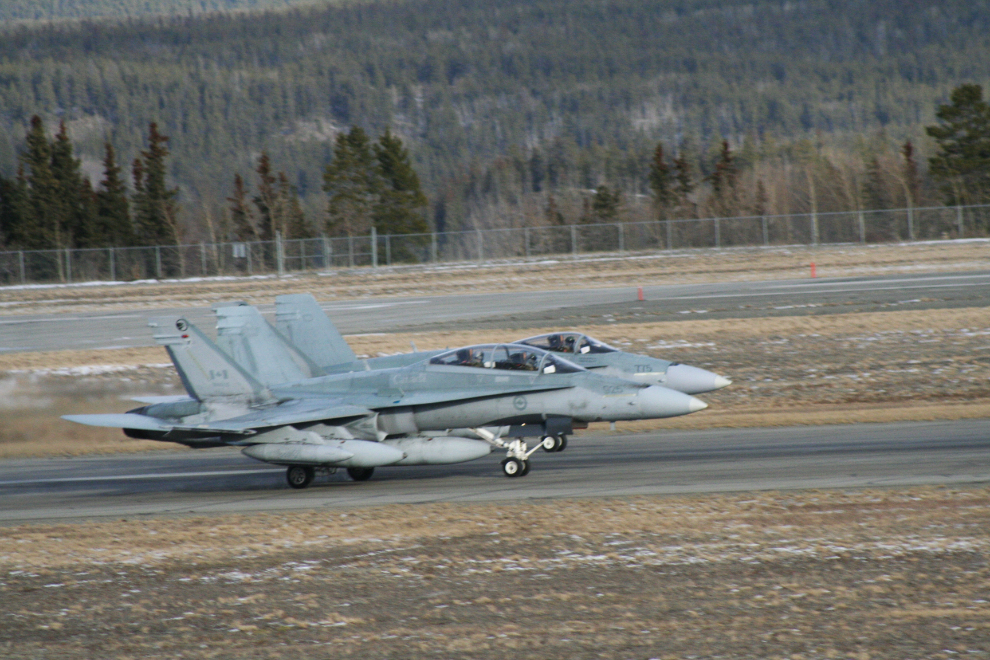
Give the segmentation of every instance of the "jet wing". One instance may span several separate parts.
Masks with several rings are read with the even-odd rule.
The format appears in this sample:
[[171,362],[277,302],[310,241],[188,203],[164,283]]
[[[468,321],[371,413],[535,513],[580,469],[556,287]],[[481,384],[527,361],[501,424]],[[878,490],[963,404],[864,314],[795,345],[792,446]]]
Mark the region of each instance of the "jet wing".
[[222,420],[213,420],[197,424],[174,423],[169,420],[133,413],[112,414],[68,415],[61,417],[69,421],[92,426],[166,432],[175,430],[204,435],[228,434],[251,435],[262,429],[311,422],[326,421],[341,425],[372,414],[367,408],[346,404],[330,402],[324,400],[292,400],[269,408],[254,410],[246,414]]

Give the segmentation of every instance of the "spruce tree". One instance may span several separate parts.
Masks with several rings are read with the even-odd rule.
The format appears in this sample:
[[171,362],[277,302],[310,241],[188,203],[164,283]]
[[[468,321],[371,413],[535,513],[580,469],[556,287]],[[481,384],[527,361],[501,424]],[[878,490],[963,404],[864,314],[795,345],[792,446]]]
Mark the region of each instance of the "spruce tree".
[[377,173],[381,187],[377,203],[374,209],[374,224],[379,232],[385,234],[416,234],[428,232],[428,227],[423,212],[428,202],[422,190],[419,178],[412,166],[408,151],[403,145],[400,139],[387,130],[374,146]]
[[653,202],[659,218],[664,220],[668,208],[673,204],[675,197],[673,189],[674,181],[671,169],[665,159],[662,141],[656,145],[650,165],[648,178],[650,188],[653,194]]
[[949,105],[940,105],[936,113],[937,125],[927,127],[926,131],[936,142],[939,152],[929,159],[931,177],[940,182],[947,205],[972,204],[990,201],[990,106],[983,99],[982,86],[975,84],[963,84],[952,91]]
[[106,246],[123,247],[133,244],[133,231],[126,185],[122,177],[122,169],[117,163],[114,149],[110,141],[105,141],[104,174],[96,194],[96,223],[98,239],[92,244]]
[[313,237],[313,232],[307,221],[300,202],[297,189],[291,185],[285,172],[279,172],[278,179],[278,204],[280,211],[279,215],[283,220],[285,235],[290,239],[304,239]]
[[157,124],[153,122],[149,124],[148,148],[141,152],[141,158],[135,159],[132,173],[134,182],[134,219],[136,242],[140,245],[173,245],[178,243],[178,207],[176,203],[179,188],[169,188],[166,183],[166,168],[165,161],[169,153],[167,146],[169,138],[158,131]]
[[61,247],[87,247],[98,244],[100,238],[96,227],[95,204],[91,183],[81,175],[81,162],[74,157],[72,144],[63,120],[51,144],[51,172],[55,182],[57,197],[56,213],[58,217],[58,234],[60,238]]
[[347,133],[341,133],[336,137],[331,163],[325,168],[323,189],[329,195],[328,205],[327,232],[332,235],[353,236],[369,233],[373,220],[373,212],[382,186],[377,170],[369,139],[360,127],[355,126]]
[[259,240],[268,242],[275,240],[276,232],[281,231],[284,238],[285,232],[278,211],[278,194],[276,188],[276,178],[272,172],[270,159],[267,153],[261,152],[256,170],[258,176],[257,189],[257,194],[253,197],[253,201],[258,210]]
[[35,115],[30,119],[30,127],[25,139],[25,149],[20,156],[21,166],[21,184],[27,195],[25,212],[17,229],[17,241],[22,248],[36,250],[63,248],[60,232],[60,210],[58,186],[51,169],[52,151],[43,122],[39,116]]
[[229,208],[231,223],[229,240],[236,242],[248,242],[257,241],[258,237],[253,216],[247,200],[247,193],[243,179],[240,174],[235,174],[233,195],[226,200],[231,204]]

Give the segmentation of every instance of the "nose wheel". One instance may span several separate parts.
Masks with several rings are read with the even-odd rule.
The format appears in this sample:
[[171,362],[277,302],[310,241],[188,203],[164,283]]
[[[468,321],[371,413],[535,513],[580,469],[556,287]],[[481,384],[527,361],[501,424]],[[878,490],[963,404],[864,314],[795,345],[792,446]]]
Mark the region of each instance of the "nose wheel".
[[516,458],[506,458],[501,463],[504,474],[508,477],[518,477],[527,475],[530,470],[530,464],[528,460]]

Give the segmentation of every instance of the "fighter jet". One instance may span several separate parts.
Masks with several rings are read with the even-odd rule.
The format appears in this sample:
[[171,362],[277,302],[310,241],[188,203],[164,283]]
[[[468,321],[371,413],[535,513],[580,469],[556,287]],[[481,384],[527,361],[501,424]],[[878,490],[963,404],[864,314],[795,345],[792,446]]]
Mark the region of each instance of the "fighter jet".
[[[563,434],[589,422],[668,417],[693,413],[708,406],[690,395],[659,387],[595,374],[553,353],[531,346],[488,344],[454,349],[405,367],[308,377],[306,356],[287,353],[278,342],[239,342],[242,349],[251,351],[256,378],[184,317],[169,317],[152,320],[156,342],[165,347],[189,396],[144,400],[148,405],[120,414],[69,415],[62,418],[82,424],[122,429],[130,437],[176,442],[192,447],[239,446],[248,457],[287,467],[286,479],[293,488],[306,488],[317,473],[345,468],[354,480],[368,479],[376,466],[447,464],[477,459],[499,448],[507,452],[501,468],[506,476],[515,477],[529,473],[531,455],[540,445],[530,448],[519,436],[508,440],[486,428],[538,424]],[[264,333],[262,325],[231,322],[225,335]],[[471,428],[481,440],[448,434],[448,429]],[[244,307],[242,318],[250,318],[256,310]],[[265,347],[265,352],[253,351],[252,345]]]
[[[570,361],[601,374],[669,388],[692,395],[713,391],[731,385],[731,380],[706,370],[657,358],[622,351],[582,333],[570,331],[563,331],[516,340],[512,343],[525,344],[560,354]],[[418,352],[359,360],[314,298],[307,293],[276,296],[276,328],[298,351],[325,373],[339,373],[350,371],[405,366],[435,355],[440,351]]]

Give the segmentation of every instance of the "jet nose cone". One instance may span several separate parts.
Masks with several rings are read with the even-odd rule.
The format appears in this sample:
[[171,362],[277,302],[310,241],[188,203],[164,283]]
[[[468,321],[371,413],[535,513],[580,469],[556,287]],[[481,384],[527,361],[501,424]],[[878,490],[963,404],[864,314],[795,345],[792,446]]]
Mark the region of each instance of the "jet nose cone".
[[665,386],[687,394],[698,394],[713,391],[729,385],[731,381],[710,371],[687,365],[675,364],[667,368]]
[[663,418],[689,414],[706,408],[707,404],[689,395],[660,386],[650,386],[640,390],[638,395],[640,402],[640,412],[643,418]]
[[707,408],[708,404],[694,397],[690,397],[689,408],[690,412],[695,412],[703,410]]

